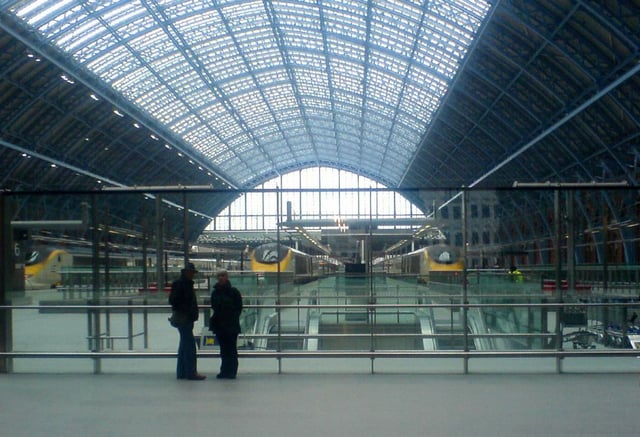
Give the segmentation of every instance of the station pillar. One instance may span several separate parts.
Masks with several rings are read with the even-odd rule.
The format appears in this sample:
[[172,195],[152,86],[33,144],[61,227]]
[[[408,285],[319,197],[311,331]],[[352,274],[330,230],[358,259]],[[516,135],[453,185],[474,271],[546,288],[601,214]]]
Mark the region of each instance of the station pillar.
[[[14,274],[13,235],[11,225],[11,210],[9,199],[0,190],[0,306],[6,306],[10,305],[9,292],[12,288]],[[0,352],[11,352],[12,348],[12,322],[11,318],[12,314],[10,310],[0,308]],[[0,357],[0,373],[10,373],[12,370],[12,358]]]

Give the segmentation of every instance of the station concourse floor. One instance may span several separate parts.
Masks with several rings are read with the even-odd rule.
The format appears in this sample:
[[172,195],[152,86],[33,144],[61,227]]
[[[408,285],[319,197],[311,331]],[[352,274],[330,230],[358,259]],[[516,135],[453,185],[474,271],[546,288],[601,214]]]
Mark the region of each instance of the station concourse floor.
[[242,367],[237,380],[216,380],[214,372],[204,381],[177,380],[169,373],[62,374],[44,373],[22,373],[0,374],[0,436],[96,436],[279,436],[394,436],[640,436],[640,376],[636,373],[529,373],[449,374],[319,372],[303,373],[242,373]]

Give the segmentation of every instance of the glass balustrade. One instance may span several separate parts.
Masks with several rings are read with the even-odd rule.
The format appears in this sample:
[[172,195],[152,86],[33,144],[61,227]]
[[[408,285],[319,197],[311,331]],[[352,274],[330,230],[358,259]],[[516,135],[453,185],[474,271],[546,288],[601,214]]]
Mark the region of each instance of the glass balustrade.
[[[344,218],[328,226],[321,214],[316,221],[304,218],[311,231],[297,229],[292,218],[272,230],[221,233],[214,242],[189,241],[190,212],[196,200],[219,193],[131,193],[60,193],[3,195],[3,263],[0,309],[0,371],[125,371],[133,369],[172,369],[179,336],[169,324],[168,290],[187,258],[201,270],[195,281],[201,315],[193,331],[200,341],[199,355],[211,366],[218,352],[208,341],[209,295],[217,269],[225,268],[245,299],[239,342],[242,359],[258,370],[280,371],[285,364],[311,359],[323,362],[364,361],[370,371],[416,368],[429,370],[438,361],[441,369],[491,366],[494,360],[527,361],[525,368],[549,367],[556,371],[580,368],[579,361],[598,367],[623,371],[635,368],[640,344],[640,266],[628,260],[638,245],[635,213],[627,211],[628,222],[577,218],[580,230],[541,225],[541,235],[528,235],[529,228],[511,229],[522,240],[501,242],[496,235],[519,223],[504,219],[506,204],[516,205],[514,214],[548,194],[514,191],[505,203],[503,192],[466,192],[468,208],[459,199],[416,220],[408,218],[374,216],[371,207],[359,218]],[[61,204],[73,205],[64,220],[34,220],[51,195]],[[128,219],[108,213],[117,204],[135,205],[140,210]],[[573,193],[585,206],[594,193]],[[415,195],[440,199],[442,195],[423,190]],[[260,260],[256,249],[263,246]]]

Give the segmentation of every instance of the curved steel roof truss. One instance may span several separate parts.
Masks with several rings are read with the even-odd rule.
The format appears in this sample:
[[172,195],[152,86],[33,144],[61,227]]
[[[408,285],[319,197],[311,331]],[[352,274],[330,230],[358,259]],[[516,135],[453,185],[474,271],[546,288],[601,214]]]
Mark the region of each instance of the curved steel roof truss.
[[[138,2],[87,2],[22,1],[10,10],[83,66],[99,76],[133,104],[141,108],[229,174],[233,174],[237,185],[243,186],[314,156],[318,165],[330,161],[397,185],[421,137],[489,8],[485,2],[438,0],[422,4],[399,1],[367,2],[352,0],[304,3],[250,1],[221,3],[214,2],[145,0]],[[358,143],[344,142],[345,132],[360,132]],[[277,128],[264,132],[255,127],[267,125]],[[342,113],[355,120],[344,125]]]

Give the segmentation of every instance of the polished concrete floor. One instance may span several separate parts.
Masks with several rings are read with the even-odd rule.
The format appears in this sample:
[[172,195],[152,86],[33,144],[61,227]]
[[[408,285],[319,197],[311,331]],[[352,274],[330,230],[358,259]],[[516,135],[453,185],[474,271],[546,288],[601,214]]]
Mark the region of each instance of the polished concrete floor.
[[[215,380],[220,360],[216,357],[199,358],[198,369],[210,377],[203,382],[175,380],[175,362],[175,358],[102,359],[101,374],[94,374],[93,360],[77,358],[16,358],[13,363],[15,373],[0,375],[0,437],[200,436],[321,437],[362,436],[640,436],[640,360],[634,357],[583,357],[562,359],[562,374],[558,374],[555,358],[509,359],[478,358],[469,360],[469,374],[464,373],[462,359],[365,359],[345,358],[305,359],[241,358],[238,380]],[[81,351],[87,349],[86,314],[44,314],[28,309],[13,312],[14,348],[20,351]],[[166,322],[167,314],[149,315],[149,351],[176,351],[177,332]],[[127,326],[124,314],[112,316],[113,328]],[[140,350],[142,339],[136,336],[134,347]]]
[[640,434],[640,377],[634,373],[481,373],[471,374],[447,373],[396,373],[332,372],[250,373],[241,369],[238,380],[216,380],[213,373],[203,382],[176,380],[171,372],[90,374],[76,373],[17,373],[0,375],[0,436],[185,436],[324,436],[636,436]]

